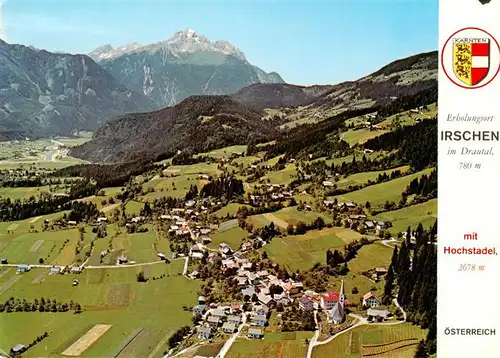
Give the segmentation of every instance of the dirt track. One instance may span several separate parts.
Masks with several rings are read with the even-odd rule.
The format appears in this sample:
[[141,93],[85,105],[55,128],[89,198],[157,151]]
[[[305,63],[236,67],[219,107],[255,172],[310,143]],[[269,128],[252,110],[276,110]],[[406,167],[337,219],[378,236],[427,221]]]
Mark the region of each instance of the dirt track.
[[79,356],[86,350],[94,343],[112,327],[111,325],[106,325],[98,324],[93,327],[61,354],[68,356]]

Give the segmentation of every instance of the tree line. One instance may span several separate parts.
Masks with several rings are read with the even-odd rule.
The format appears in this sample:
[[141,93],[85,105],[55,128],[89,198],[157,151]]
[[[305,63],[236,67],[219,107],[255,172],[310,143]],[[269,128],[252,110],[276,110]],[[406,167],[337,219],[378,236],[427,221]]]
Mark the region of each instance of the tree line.
[[429,329],[426,339],[419,344],[418,358],[423,358],[436,353],[436,339],[437,335],[436,328],[437,302],[437,249],[435,244],[437,232],[437,222],[427,233],[420,223],[414,232],[409,227],[405,238],[399,248],[395,246],[385,282],[383,301],[387,304],[396,296],[399,304],[407,311],[407,321],[416,323],[424,329]]

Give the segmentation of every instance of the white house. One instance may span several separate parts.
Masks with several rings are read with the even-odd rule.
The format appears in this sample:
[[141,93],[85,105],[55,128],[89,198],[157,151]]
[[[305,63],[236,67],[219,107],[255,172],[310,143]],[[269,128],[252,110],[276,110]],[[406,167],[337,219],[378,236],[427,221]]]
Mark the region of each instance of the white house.
[[380,299],[372,292],[370,291],[363,296],[362,300],[362,304],[363,306],[373,308],[381,305],[382,303]]

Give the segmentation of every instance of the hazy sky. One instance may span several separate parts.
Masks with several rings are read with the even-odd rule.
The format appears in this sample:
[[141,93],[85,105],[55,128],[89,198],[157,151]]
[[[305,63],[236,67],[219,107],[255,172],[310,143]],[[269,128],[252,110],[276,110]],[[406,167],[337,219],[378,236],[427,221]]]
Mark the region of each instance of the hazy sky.
[[372,0],[314,1],[159,1],[65,0],[55,1],[33,0],[3,0],[3,27],[4,37],[7,42],[34,46],[52,51],[63,51],[73,53],[85,53],[103,44],[118,46],[133,42],[148,44],[168,39],[176,31],[191,28],[211,40],[226,40],[242,50],[250,62],[266,71],[277,71],[288,83],[305,84],[329,84],[356,79],[372,72],[391,61],[421,52],[436,50],[438,45],[438,0],[396,0],[376,1]]

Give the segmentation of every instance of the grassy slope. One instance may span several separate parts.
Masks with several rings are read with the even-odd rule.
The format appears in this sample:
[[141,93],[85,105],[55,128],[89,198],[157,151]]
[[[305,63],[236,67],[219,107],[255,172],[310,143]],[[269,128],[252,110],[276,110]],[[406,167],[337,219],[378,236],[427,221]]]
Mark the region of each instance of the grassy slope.
[[427,169],[419,172],[382,183],[374,185],[336,197],[340,201],[347,201],[357,203],[362,205],[367,201],[369,201],[372,207],[384,205],[385,201],[392,201],[397,202],[401,199],[401,194],[412,180],[420,177],[424,174],[429,174],[433,169]]

